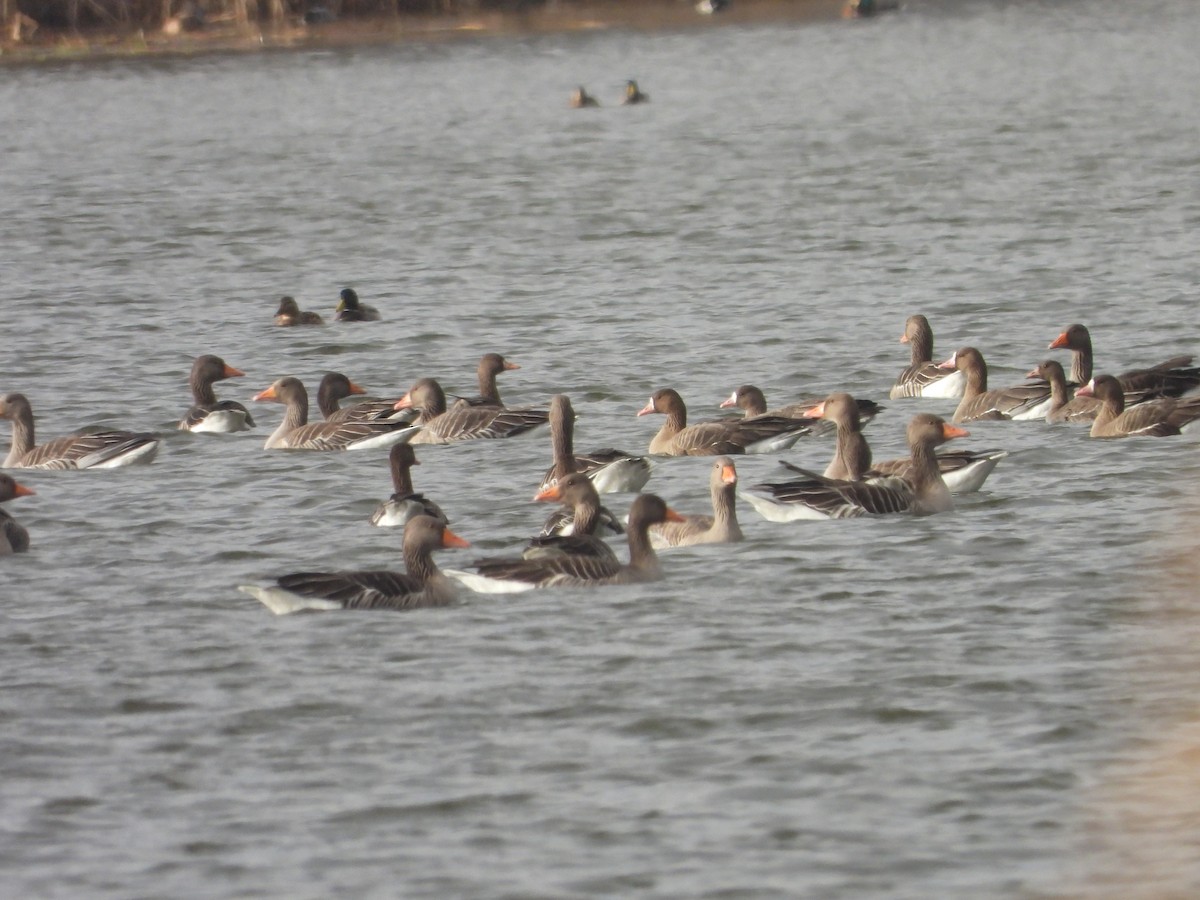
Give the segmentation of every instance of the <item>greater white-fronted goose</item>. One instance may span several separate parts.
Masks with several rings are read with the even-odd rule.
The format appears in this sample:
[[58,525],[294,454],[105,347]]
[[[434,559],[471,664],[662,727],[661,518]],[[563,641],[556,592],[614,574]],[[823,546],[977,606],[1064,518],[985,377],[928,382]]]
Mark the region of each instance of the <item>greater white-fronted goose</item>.
[[742,541],[744,536],[737,519],[735,499],[738,478],[734,462],[728,457],[721,456],[715,460],[710,473],[710,492],[713,514],[687,514],[681,516],[682,521],[669,521],[652,525],[649,532],[652,545],[659,549],[702,544],[733,543]]
[[230,400],[219,401],[216,397],[213,386],[216,381],[244,376],[244,372],[225,363],[223,359],[214,355],[203,355],[195,359],[189,378],[194,404],[179,423],[178,429],[202,433],[228,433],[248,430],[255,425],[247,408],[239,402]]
[[911,453],[911,466],[905,477],[870,481],[835,480],[791,466],[802,478],[785,482],[757,484],[742,495],[768,520],[781,522],[808,519],[830,519],[893,514],[923,515],[947,511],[953,508],[952,497],[940,473],[934,448],[952,438],[968,436],[968,432],[947,423],[935,415],[923,413],[911,419],[907,429],[907,438]]
[[636,415],[663,414],[667,419],[649,444],[650,455],[673,456],[739,455],[746,453],[773,452],[789,448],[809,429],[805,420],[770,416],[702,422],[688,427],[686,404],[674,389],[660,389],[651,395],[647,404]]
[[158,451],[161,441],[156,434],[125,431],[85,431],[55,439],[36,446],[34,416],[28,399],[21,393],[11,393],[0,399],[0,418],[12,420],[12,444],[2,467],[62,470],[68,469],[113,468],[152,462]]
[[302,383],[296,378],[289,376],[280,379],[253,397],[254,401],[275,401],[285,405],[283,421],[265,442],[264,450],[282,449],[324,451],[336,451],[381,448],[408,441],[421,431],[420,426],[401,421],[345,422],[327,422],[308,423],[308,394]]
[[1104,404],[1092,424],[1090,436],[1100,438],[1120,438],[1134,436],[1150,436],[1159,437],[1180,434],[1181,429],[1200,417],[1200,397],[1177,398],[1169,397],[1148,400],[1128,408],[1125,407],[1125,394],[1121,382],[1112,375],[1099,375],[1078,390],[1077,395],[1093,396]]
[[337,609],[368,610],[385,609],[398,610],[449,605],[456,597],[455,584],[438,568],[431,555],[437,549],[470,547],[469,543],[454,533],[440,520],[427,516],[416,516],[405,525],[403,540],[405,572],[381,571],[303,572],[281,576],[274,586],[241,585],[238,589],[258,599],[278,616],[303,610],[332,610]]
[[396,398],[364,400],[344,407],[340,406],[340,402],[350,396],[367,394],[366,389],[353,382],[341,372],[328,372],[322,379],[318,387],[317,398],[318,408],[326,422],[344,422],[351,421],[370,422],[387,421],[410,422],[417,416],[414,411],[399,411],[395,410]]
[[627,538],[629,550],[629,563],[624,565],[597,555],[565,554],[531,558],[506,558],[481,560],[474,564],[475,572],[447,571],[474,591],[486,593],[506,593],[561,586],[591,586],[636,583],[658,580],[661,576],[660,566],[648,534],[649,527],[655,523],[680,520],[679,514],[670,509],[661,498],[653,494],[640,494],[633,501],[628,520]]
[[[1133,369],[1115,376],[1125,394],[1144,392],[1148,395],[1179,396],[1200,386],[1200,367],[1192,367],[1193,356],[1183,355],[1174,357],[1149,368]],[[1049,344],[1049,349],[1069,349],[1072,353],[1072,364],[1070,380],[1075,386],[1087,384],[1093,378],[1093,350],[1089,331],[1084,325],[1076,323],[1071,325]]]
[[911,351],[911,364],[901,372],[888,394],[891,399],[918,397],[943,398],[961,398],[966,386],[966,379],[962,372],[942,368],[933,361],[933,332],[925,315],[911,315],[906,321],[904,333],[900,336],[900,343],[909,343]]
[[412,448],[407,442],[393,445],[389,453],[389,463],[393,488],[393,494],[378,506],[370,518],[371,524],[378,527],[397,527],[406,525],[409,520],[419,515],[426,515],[448,524],[448,518],[437,504],[420,493],[414,491],[410,473],[411,466],[420,465]]
[[381,317],[379,311],[373,306],[361,303],[355,289],[345,288],[340,293],[340,301],[336,308],[334,321],[341,322],[358,322],[379,321]]
[[[811,418],[808,411],[820,402],[820,398],[816,397],[769,410],[762,390],[751,384],[744,384],[735,389],[731,395],[719,404],[721,408],[730,408],[734,407],[742,409],[747,417],[767,415],[789,418]],[[860,423],[864,425],[876,416],[882,409],[874,400],[856,399]]]
[[824,472],[824,478],[853,481],[860,480],[871,465],[872,456],[870,448],[862,432],[858,404],[852,396],[844,392],[833,394],[805,412],[813,418],[828,420],[836,426],[836,441],[834,457]]
[[[27,530],[14,519],[0,506],[0,556],[23,552],[29,549],[29,536]],[[18,483],[8,474],[0,474],[0,504],[7,502],[22,496],[29,496],[37,493],[32,489]]]
[[625,95],[622,101],[622,105],[633,105],[650,101],[650,95],[640,90],[636,80],[627,80]]
[[964,347],[955,352],[948,360],[940,364],[944,368],[962,371],[966,378],[966,388],[953,416],[953,422],[958,423],[980,420],[1031,420],[1044,418],[1051,404],[1051,389],[1049,384],[1041,382],[1013,386],[1001,389],[989,390],[987,365],[980,351],[973,347]]
[[458,405],[448,409],[445,394],[439,383],[431,378],[422,378],[414,384],[408,393],[395,404],[395,409],[415,408],[421,411],[415,422],[425,427],[411,442],[415,444],[443,444],[476,439],[496,439],[516,436],[546,423],[549,417],[548,410],[522,409],[510,409],[501,407]]
[[284,296],[280,298],[280,303],[274,318],[274,325],[281,327],[288,327],[304,325],[324,325],[322,317],[318,313],[310,311],[301,311],[296,300],[290,296]]
[[474,396],[455,396],[455,402],[473,406],[484,406],[503,407],[496,381],[497,375],[503,372],[521,369],[518,364],[507,361],[500,353],[487,353],[482,356],[477,368],[477,375],[479,394]]
[[571,473],[551,486],[538,491],[534,498],[537,502],[560,501],[564,507],[552,513],[544,525],[539,535],[532,539],[524,554],[527,558],[549,554],[580,553],[587,555],[612,555],[612,551],[599,535],[602,529],[617,534],[625,534],[625,529],[600,503],[595,487],[587,476],[580,473]]
[[574,472],[585,473],[593,483],[598,493],[628,492],[635,493],[640,491],[650,477],[652,468],[650,461],[645,456],[635,456],[614,448],[605,448],[582,454],[575,454],[573,446],[573,430],[575,414],[569,398],[560,393],[552,398],[549,411],[549,422],[554,462],[543,477],[539,489],[549,488],[561,478]]

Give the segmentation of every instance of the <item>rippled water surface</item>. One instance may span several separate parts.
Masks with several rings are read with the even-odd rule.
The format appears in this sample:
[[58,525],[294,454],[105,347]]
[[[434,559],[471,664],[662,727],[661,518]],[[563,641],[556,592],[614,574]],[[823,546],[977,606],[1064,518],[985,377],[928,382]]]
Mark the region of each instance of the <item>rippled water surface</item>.
[[[1103,371],[1196,351],[1200,6],[1184,1],[1055,3],[920,3],[873,21],[765,27],[729,21],[686,31],[466,40],[437,45],[11,69],[0,72],[0,236],[6,340],[0,388],[29,394],[44,438],[90,424],[164,430],[166,446],[153,466],[107,472],[22,474],[39,494],[9,505],[33,535],[30,554],[1,560],[3,704],[0,708],[0,882],[9,896],[801,897],[1188,896],[1200,886],[1195,655],[1196,437],[1097,444],[1075,429],[1009,422],[976,424],[966,444],[1012,451],[981,493],[961,498],[955,513],[923,520],[769,524],[741,505],[746,544],[664,553],[665,581],[647,586],[465,598],[452,608],[393,614],[273,616],[235,587],[302,568],[399,566],[399,535],[365,521],[390,488],[384,454],[284,455],[261,450],[281,411],[263,403],[255,433],[212,437],[177,432],[192,357],[214,352],[249,373],[220,392],[243,400],[286,373],[314,383],[333,368],[386,397],[428,374],[469,392],[478,355],[496,349],[523,366],[501,382],[508,403],[543,404],[560,390],[575,400],[578,447],[644,448],[658,422],[633,416],[654,388],[676,386],[699,417],[747,380],[779,402],[840,388],[881,401],[908,357],[896,340],[909,313],[930,316],[942,354],[969,342],[985,351],[995,385],[1018,381],[1069,322],[1089,324]],[[439,557],[446,566],[518,547],[546,512],[529,500],[550,455],[545,436],[422,450],[415,479],[475,546]],[[270,326],[280,293],[328,313],[346,284],[384,311],[380,325],[287,331]],[[706,507],[708,461],[664,460],[648,485],[686,512]],[[899,455],[907,417],[945,401],[892,401],[867,431],[879,459]],[[774,456],[739,460],[743,484],[779,474]],[[821,467],[832,444],[812,439],[785,456]],[[564,101],[578,82],[602,99],[600,110],[570,111]],[[653,95],[646,107],[616,106],[627,76]]]

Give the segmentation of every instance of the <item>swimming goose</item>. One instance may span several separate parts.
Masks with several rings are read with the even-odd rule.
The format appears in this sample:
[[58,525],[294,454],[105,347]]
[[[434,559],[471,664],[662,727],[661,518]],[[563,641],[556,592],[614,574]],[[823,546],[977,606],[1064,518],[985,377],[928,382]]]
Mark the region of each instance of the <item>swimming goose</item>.
[[355,322],[378,321],[381,317],[376,307],[361,303],[355,289],[345,288],[340,293],[340,301],[335,311],[334,321],[343,322]]
[[231,400],[218,401],[213,388],[214,382],[228,378],[244,376],[244,372],[226,364],[223,359],[214,355],[203,355],[195,359],[189,378],[194,404],[177,426],[181,430],[205,433],[228,433],[248,430],[255,425],[249,412],[241,403]]
[[958,423],[980,420],[996,420],[1000,419],[1027,420],[1044,418],[1051,404],[1051,387],[1044,382],[1019,385],[989,391],[987,387],[987,366],[981,353],[974,347],[963,347],[940,365],[946,369],[956,369],[966,375],[966,388],[953,416],[953,422]]
[[966,380],[962,372],[942,368],[932,361],[933,333],[926,316],[917,314],[908,317],[900,342],[911,344],[911,364],[901,372],[888,394],[891,399],[918,397],[943,398],[960,398],[965,390]]
[[736,487],[738,479],[734,463],[728,456],[717,457],[711,469],[710,480],[710,492],[713,514],[690,514],[681,516],[682,521],[670,521],[652,525],[649,532],[652,545],[658,549],[702,544],[733,543],[742,541],[744,536],[737,519],[735,500]]
[[548,518],[539,535],[532,539],[524,553],[524,557],[565,553],[582,553],[586,555],[612,556],[612,551],[600,537],[601,529],[624,535],[625,529],[601,504],[593,483],[583,473],[571,473],[545,489],[539,490],[534,497],[535,502],[561,501],[564,508],[556,511]]
[[456,598],[454,583],[442,573],[432,558],[432,552],[437,549],[470,547],[469,543],[454,533],[441,521],[428,516],[416,516],[405,525],[403,540],[405,572],[383,571],[304,572],[280,576],[274,586],[241,585],[238,589],[256,598],[278,616],[307,609],[318,610],[348,609],[359,610],[390,609],[397,610],[448,605]]
[[598,107],[599,103],[595,98],[588,94],[584,87],[580,84],[572,94],[569,103],[572,108],[579,108]]
[[158,451],[161,441],[155,434],[124,431],[86,431],[54,439],[42,445],[35,445],[34,418],[29,400],[21,393],[11,393],[0,399],[0,418],[12,420],[12,441],[10,451],[2,465],[6,468],[68,469],[113,468],[152,462]]
[[573,448],[573,429],[575,413],[567,395],[559,394],[552,397],[549,413],[549,422],[554,462],[544,475],[540,485],[542,490],[552,486],[558,479],[577,471],[587,475],[599,493],[628,492],[636,493],[643,488],[651,473],[651,463],[646,457],[632,455],[614,448],[605,448],[584,454],[575,454]]
[[855,399],[847,393],[838,391],[805,412],[813,418],[829,420],[836,428],[836,441],[834,457],[823,473],[828,479],[855,481],[860,480],[871,466],[872,456],[868,443],[862,434],[859,407]]
[[625,95],[622,101],[622,105],[633,105],[650,101],[650,96],[640,90],[635,80],[627,80]]
[[320,325],[324,324],[321,316],[316,312],[300,310],[296,300],[290,296],[283,296],[280,300],[280,304],[274,319],[274,325],[282,327],[288,327],[300,325]]
[[477,368],[477,375],[479,390],[479,394],[472,397],[459,396],[455,398],[456,402],[474,406],[487,406],[502,407],[503,403],[500,397],[496,382],[496,376],[502,372],[520,369],[518,364],[507,361],[500,353],[488,353],[483,355]]
[[906,430],[911,454],[911,466],[905,478],[892,478],[874,481],[849,481],[832,479],[792,466],[787,467],[804,477],[791,481],[756,485],[742,495],[768,520],[781,522],[805,519],[843,518],[892,514],[923,515],[947,511],[954,507],[951,495],[940,473],[933,448],[953,438],[968,436],[968,432],[947,423],[935,415],[923,413],[912,418]]
[[[764,393],[757,386],[745,384],[736,388],[730,397],[720,403],[720,408],[729,408],[736,407],[742,409],[747,417],[767,415],[789,418],[810,418],[809,410],[820,402],[819,398],[808,399],[773,409],[768,409]],[[882,409],[874,400],[856,399],[861,424],[865,424],[875,417]]]
[[390,446],[411,440],[420,430],[420,426],[401,421],[354,422],[319,422],[308,425],[308,395],[303,385],[298,379],[289,376],[278,380],[252,398],[256,401],[275,401],[285,404],[284,419],[264,444],[264,449],[292,449],[322,451],[356,450]]
[[678,393],[672,389],[660,389],[651,395],[647,404],[636,415],[665,414],[666,421],[648,445],[651,455],[678,456],[733,455],[748,453],[772,452],[790,447],[809,430],[805,420],[767,416],[706,422],[688,426],[686,406]]
[[367,421],[392,421],[411,422],[415,417],[414,411],[398,412],[395,408],[396,398],[364,400],[341,408],[340,401],[352,395],[364,395],[368,392],[341,373],[331,372],[324,375],[318,387],[317,405],[326,422]]
[[1051,393],[1051,402],[1046,415],[1046,421],[1052,424],[1071,423],[1092,423],[1103,404],[1094,397],[1084,396],[1073,396],[1073,388],[1069,386],[1062,365],[1055,360],[1044,361],[1028,373],[1027,378],[1040,378],[1049,384]]
[[[1126,393],[1137,392],[1166,396],[1180,396],[1200,385],[1200,367],[1191,367],[1193,356],[1184,355],[1171,358],[1153,367],[1130,370],[1115,376]],[[1075,386],[1087,384],[1093,377],[1093,350],[1089,331],[1084,325],[1076,323],[1071,325],[1049,344],[1049,349],[1068,349],[1072,351],[1072,366],[1070,380]]]
[[559,586],[587,586],[638,583],[661,579],[659,562],[648,535],[649,526],[659,522],[681,520],[679,514],[670,509],[661,498],[653,494],[640,494],[633,501],[628,520],[629,563],[624,565],[614,560],[596,556],[569,554],[532,558],[497,558],[480,560],[474,564],[475,572],[447,571],[473,590],[486,593],[504,593]]
[[415,422],[425,427],[413,440],[413,444],[443,444],[475,439],[494,439],[510,437],[524,433],[547,422],[549,417],[548,410],[510,409],[501,407],[458,405],[447,409],[445,393],[438,382],[431,378],[424,378],[417,381],[406,395],[395,404],[395,409],[415,408],[421,411]]
[[[14,519],[0,505],[0,556],[27,551],[29,546],[29,536],[27,530]],[[35,495],[35,490],[18,483],[9,475],[0,474],[0,504],[4,503],[22,496]]]
[[411,467],[419,464],[412,447],[407,443],[393,445],[389,453],[389,463],[393,487],[391,498],[381,502],[370,518],[371,524],[378,527],[400,527],[418,515],[426,515],[448,524],[448,518],[437,504],[420,493],[414,492],[410,472]]
[[1200,417],[1200,397],[1179,398],[1167,397],[1148,400],[1130,407],[1125,408],[1125,394],[1120,381],[1112,375],[1100,375],[1078,390],[1077,395],[1094,396],[1103,404],[1091,427],[1090,436],[1098,438],[1117,438],[1133,436],[1169,436],[1181,433],[1181,429]]

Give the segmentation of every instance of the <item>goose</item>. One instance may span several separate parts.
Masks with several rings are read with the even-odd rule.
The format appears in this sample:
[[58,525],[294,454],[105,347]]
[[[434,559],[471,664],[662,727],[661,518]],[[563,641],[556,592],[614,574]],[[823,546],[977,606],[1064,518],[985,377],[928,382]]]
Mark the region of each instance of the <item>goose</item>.
[[[1191,367],[1193,356],[1184,355],[1171,358],[1150,368],[1134,369],[1115,376],[1126,393],[1137,392],[1166,396],[1179,396],[1200,386],[1200,367]],[[1072,353],[1072,364],[1070,382],[1076,386],[1087,384],[1093,378],[1093,349],[1089,331],[1084,325],[1076,323],[1069,326],[1049,345],[1049,349],[1069,349]]]
[[1165,397],[1145,401],[1126,409],[1125,404],[1125,393],[1119,379],[1110,375],[1099,375],[1078,390],[1077,396],[1093,396],[1104,404],[1091,425],[1090,436],[1096,438],[1118,438],[1134,436],[1150,436],[1159,437],[1179,434],[1184,427],[1200,417],[1200,397],[1179,398]]
[[792,466],[787,467],[804,477],[786,482],[758,484],[742,494],[765,519],[778,522],[806,519],[831,519],[894,514],[924,515],[947,511],[953,508],[952,497],[940,473],[934,448],[950,439],[968,436],[969,432],[949,424],[939,417],[928,413],[920,413],[911,420],[906,431],[911,454],[911,465],[906,477],[869,481],[851,481],[832,479]]
[[200,433],[228,433],[248,430],[254,427],[254,422],[247,408],[239,402],[231,400],[218,401],[213,388],[214,382],[228,378],[245,376],[244,372],[227,364],[220,357],[213,355],[202,355],[194,360],[189,378],[194,404],[179,423],[178,429]]
[[588,94],[584,87],[580,85],[572,92],[569,103],[570,107],[575,108],[582,108],[597,107],[601,104],[594,97]]
[[501,407],[458,405],[448,409],[445,394],[439,383],[431,378],[422,378],[415,383],[408,393],[395,404],[396,410],[412,408],[421,410],[416,422],[424,428],[413,440],[413,444],[443,444],[475,439],[491,439],[506,438],[521,434],[548,422],[549,410],[511,409]]
[[600,503],[598,494],[589,478],[581,473],[571,473],[550,486],[537,492],[534,501],[561,501],[564,508],[551,514],[538,536],[532,539],[523,555],[527,557],[566,553],[581,553],[587,555],[613,556],[611,549],[600,537],[599,532],[602,528],[617,534],[625,534],[625,529]]
[[388,499],[381,502],[370,518],[370,524],[379,527],[401,527],[417,515],[426,515],[448,524],[448,518],[438,505],[420,493],[414,492],[410,474],[411,467],[419,464],[412,447],[407,443],[401,443],[392,446],[389,452],[389,464],[394,492]]
[[[30,542],[28,532],[0,506],[0,556],[28,551]],[[22,496],[29,496],[37,494],[33,489],[20,484],[7,474],[0,474],[0,504],[4,503]]]
[[335,311],[334,321],[341,322],[356,322],[379,321],[381,317],[378,310],[372,306],[361,303],[355,289],[345,288],[340,293],[340,300]]
[[[773,409],[768,409],[764,393],[756,385],[744,384],[736,388],[731,395],[719,404],[720,408],[741,408],[747,417],[767,415],[789,418],[811,418],[808,411],[821,401],[817,398],[808,399]],[[883,409],[876,401],[857,399],[857,403],[860,422],[865,424],[873,419]]]
[[973,347],[962,347],[940,366],[946,369],[956,369],[966,375],[966,388],[953,415],[953,422],[958,423],[980,420],[996,420],[1001,419],[1028,420],[1044,418],[1051,404],[1051,387],[1045,383],[1026,384],[993,390],[987,388],[987,365],[980,351]]
[[966,387],[966,379],[962,372],[942,368],[933,362],[933,333],[926,316],[917,314],[908,317],[900,342],[911,344],[911,364],[901,372],[889,393],[890,399],[918,397],[957,399],[961,397]]
[[328,372],[322,379],[318,387],[317,398],[318,408],[326,422],[375,422],[380,421],[411,422],[416,414],[412,411],[397,411],[395,407],[396,399],[376,399],[361,401],[345,407],[340,406],[340,401],[354,395],[364,395],[368,392],[340,372]]
[[28,399],[22,393],[10,393],[0,399],[0,417],[12,421],[12,444],[2,467],[63,470],[68,469],[113,468],[152,462],[158,451],[161,441],[156,434],[125,431],[86,431],[54,439],[42,445],[35,445],[34,415]]
[[872,456],[870,448],[861,430],[861,423],[858,402],[846,392],[836,392],[806,412],[811,418],[829,420],[836,427],[836,441],[834,457],[823,473],[828,479],[855,481],[860,480],[871,466]]
[[420,430],[420,426],[402,422],[387,421],[369,422],[320,422],[308,424],[308,395],[302,383],[296,378],[289,376],[277,380],[268,388],[254,395],[253,401],[273,401],[285,404],[284,419],[263,445],[266,450],[282,449],[328,451],[370,449],[410,441]]
[[472,406],[484,406],[503,407],[503,403],[500,397],[496,382],[497,375],[505,371],[520,370],[520,365],[507,361],[500,353],[487,353],[482,356],[477,368],[477,375],[479,390],[479,394],[472,397],[456,397],[456,402]]
[[575,414],[569,398],[564,393],[552,397],[549,412],[549,424],[554,462],[542,478],[539,489],[549,488],[560,478],[577,471],[586,474],[600,494],[618,492],[638,493],[648,480],[652,469],[650,461],[645,456],[635,456],[613,448],[605,448],[583,454],[573,453],[573,430]]
[[744,536],[737,519],[735,497],[738,480],[734,462],[729,457],[721,456],[714,461],[709,479],[713,514],[687,514],[681,516],[682,521],[670,521],[651,525],[649,533],[652,544],[657,549],[705,544],[731,543],[742,542]]
[[280,298],[280,303],[274,318],[274,325],[281,327],[289,327],[301,325],[320,325],[324,324],[322,317],[317,312],[307,311],[301,311],[296,300],[290,296],[284,296]]
[[747,453],[772,452],[790,447],[809,430],[804,420],[767,416],[706,422],[688,426],[686,405],[677,391],[668,388],[656,391],[637,415],[664,414],[666,421],[648,445],[650,455],[675,456],[736,455]]
[[647,532],[651,525],[665,521],[678,521],[682,518],[655,494],[639,494],[632,503],[628,519],[627,539],[629,550],[629,562],[623,565],[615,560],[594,555],[566,554],[531,558],[497,558],[480,560],[474,564],[475,572],[446,570],[451,575],[473,590],[485,593],[506,593],[561,586],[590,586],[637,583],[657,580],[662,577],[659,562]]
[[364,610],[389,609],[396,610],[449,605],[456,597],[454,583],[443,574],[432,558],[432,552],[437,549],[470,547],[469,543],[449,529],[443,521],[427,516],[416,516],[405,525],[403,539],[404,572],[370,571],[303,572],[281,576],[273,586],[240,585],[239,590],[259,600],[275,614],[280,615],[306,610]]
[[624,97],[622,101],[622,105],[633,105],[641,103],[649,102],[650,96],[640,90],[636,80],[628,80],[626,83],[626,88]]

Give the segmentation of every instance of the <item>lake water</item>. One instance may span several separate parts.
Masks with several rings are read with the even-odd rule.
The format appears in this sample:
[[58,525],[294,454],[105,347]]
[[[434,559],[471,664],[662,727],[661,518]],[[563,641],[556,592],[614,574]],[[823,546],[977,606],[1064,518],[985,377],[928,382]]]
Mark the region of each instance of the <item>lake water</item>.
[[[235,587],[303,568],[399,566],[399,534],[366,523],[390,488],[385,453],[298,456],[261,450],[282,410],[258,403],[256,432],[223,436],[177,433],[192,357],[214,352],[249,374],[217,389],[243,401],[284,374],[314,383],[331,368],[388,397],[428,374],[471,393],[478,356],[495,349],[523,366],[500,383],[509,404],[543,405],[557,391],[574,398],[577,446],[643,450],[661,420],[634,417],[654,388],[675,386],[701,418],[741,382],[756,382],[774,403],[838,388],[881,401],[908,356],[897,340],[909,313],[930,317],[941,356],[966,343],[983,349],[996,385],[1019,381],[1068,323],[1090,325],[1101,372],[1196,351],[1200,6],[1186,0],[920,3],[878,20],[765,26],[728,20],[684,31],[468,39],[425,45],[0,70],[0,248],[6,336],[1,389],[30,395],[44,439],[90,424],[164,431],[166,444],[154,465],[102,473],[22,473],[39,494],[8,506],[32,533],[32,552],[0,561],[2,684],[0,715],[0,882],[7,896],[680,898],[1183,897],[1200,891],[1196,548],[1197,438],[1093,443],[1082,430],[1012,422],[974,424],[964,446],[1012,451],[981,492],[929,520],[770,524],[740,504],[745,544],[671,551],[658,585],[464,598],[456,607],[397,614],[273,615]],[[520,546],[547,511],[529,500],[551,455],[545,432],[510,441],[422,448],[414,477],[474,547],[440,554],[446,567]],[[270,321],[281,293],[328,314],[346,284],[384,312],[379,325],[275,330]],[[708,460],[663,460],[647,486],[685,512],[706,508]],[[892,401],[867,431],[878,459],[901,454],[907,418],[946,401]],[[779,475],[776,456],[738,460],[743,485]],[[811,439],[783,456],[822,467],[833,445]],[[651,104],[618,107],[626,78],[637,78]],[[580,82],[605,105],[572,111],[565,101]]]

